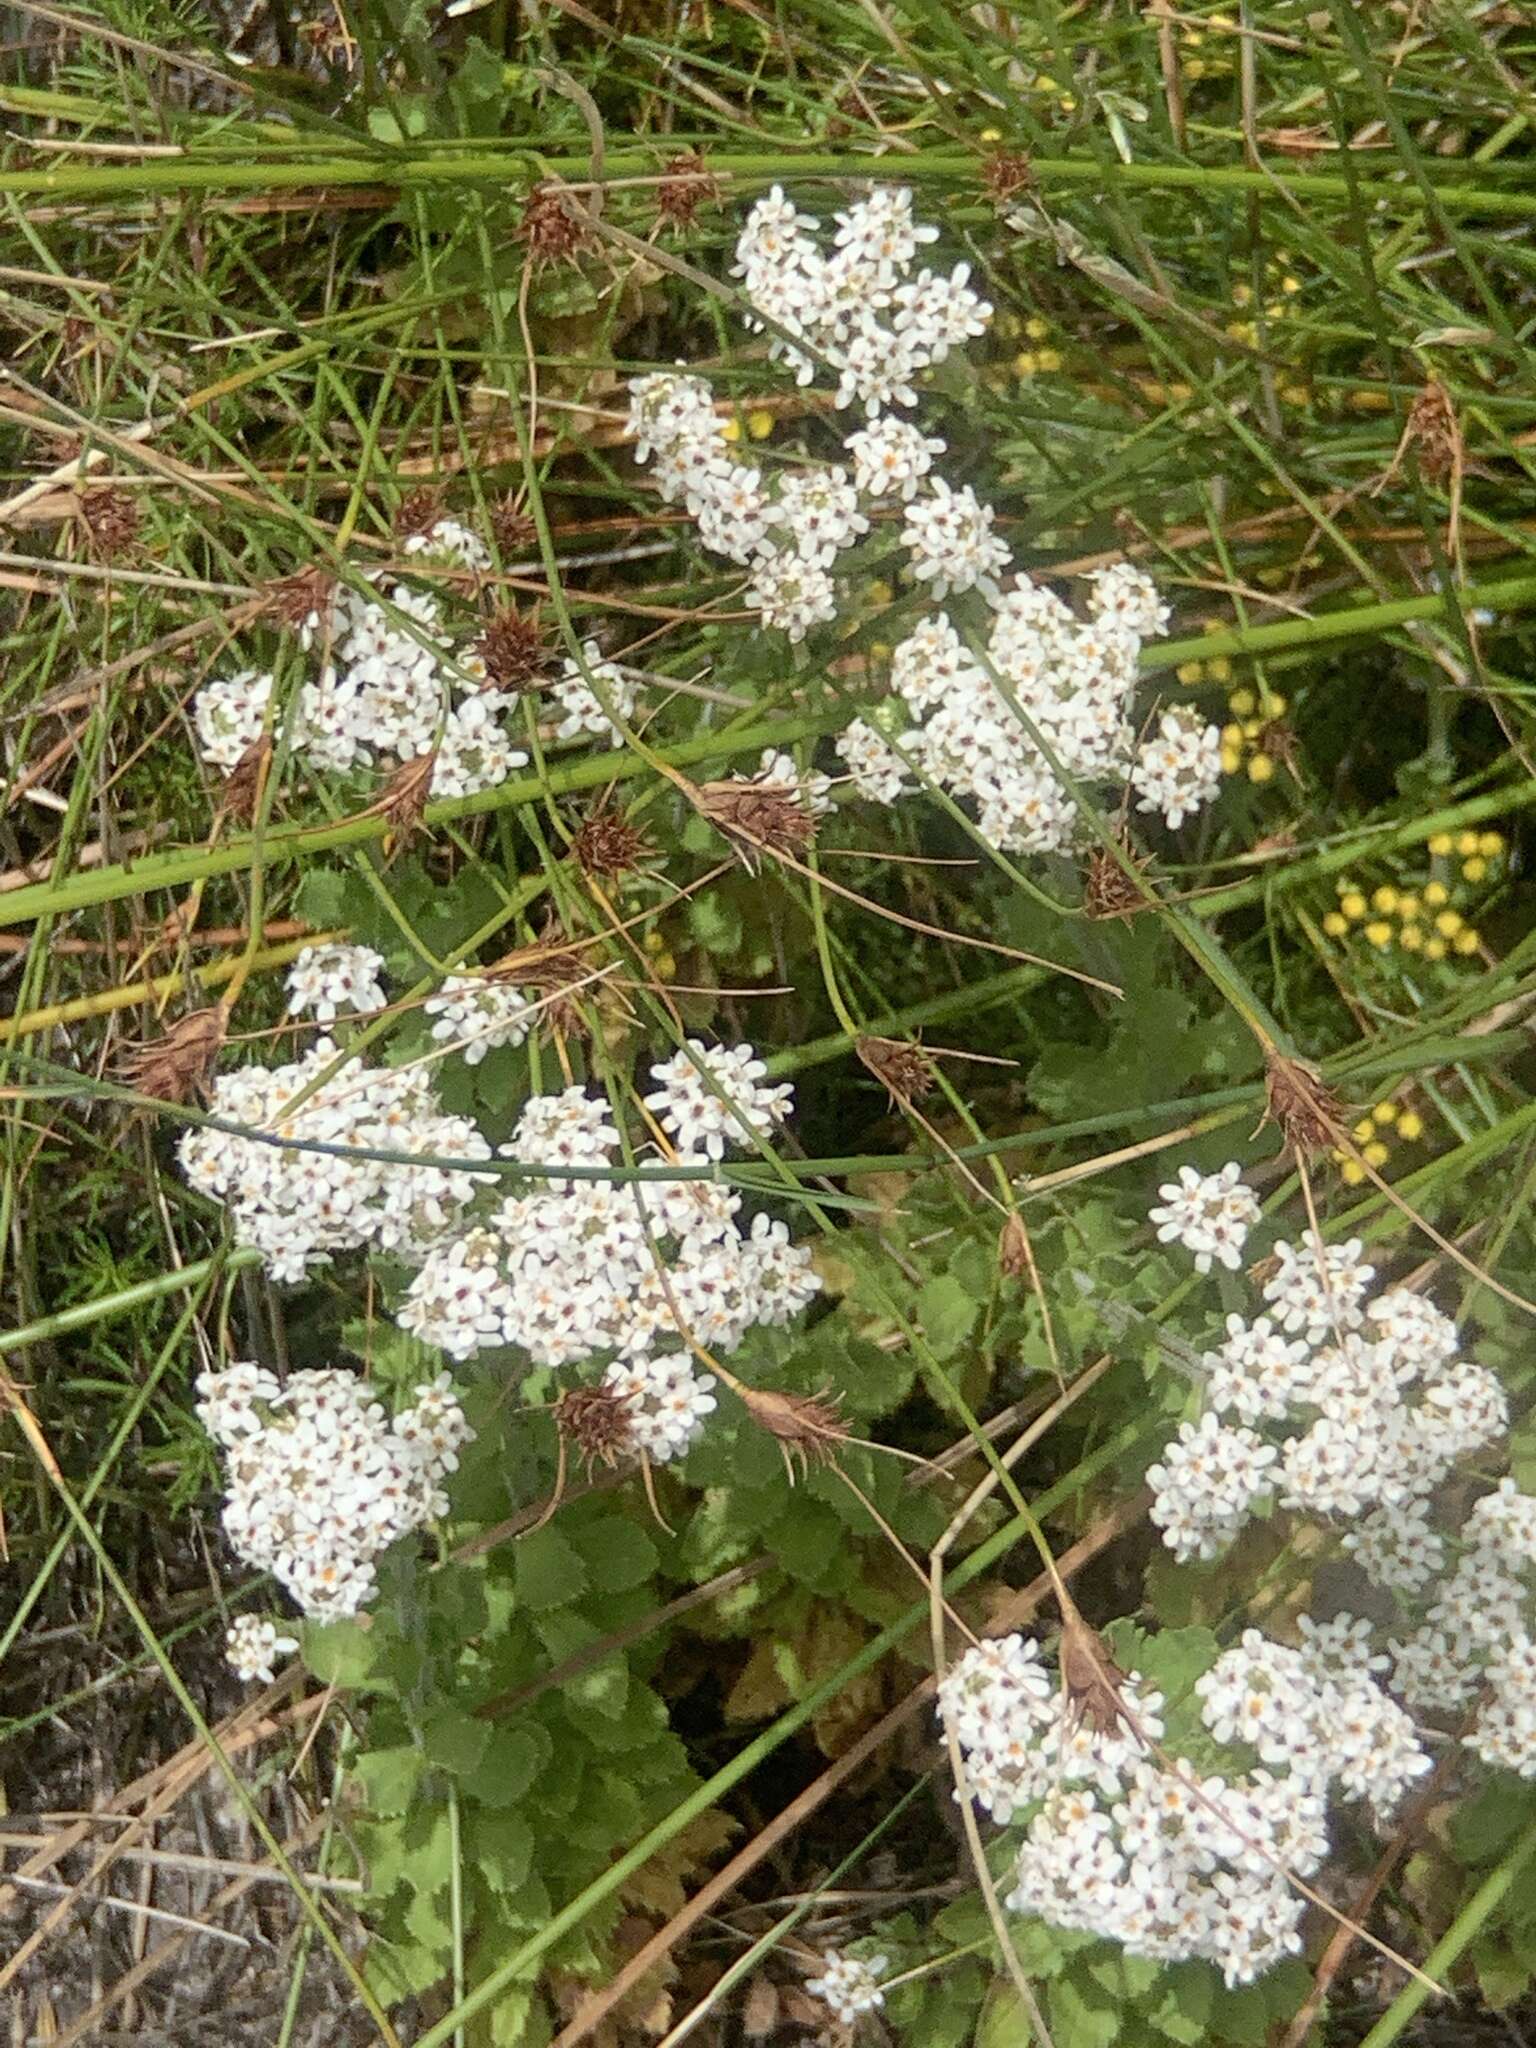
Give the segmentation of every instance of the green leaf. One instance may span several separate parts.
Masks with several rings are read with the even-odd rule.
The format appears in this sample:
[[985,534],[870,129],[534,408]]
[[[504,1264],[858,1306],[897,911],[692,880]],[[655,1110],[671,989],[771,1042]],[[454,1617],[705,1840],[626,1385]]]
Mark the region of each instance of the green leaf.
[[553,1525],[529,1532],[518,1540],[514,1553],[517,1588],[520,1606],[536,1611],[567,1605],[579,1598],[587,1587],[587,1574],[580,1555],[566,1537]]
[[355,1774],[363,1786],[369,1809],[374,1814],[388,1816],[404,1813],[416,1799],[426,1768],[426,1758],[416,1745],[400,1745],[369,1751],[360,1756],[354,1766]]
[[475,1781],[476,1800],[489,1808],[511,1807],[520,1801],[551,1761],[555,1745],[545,1726],[527,1717],[520,1724],[512,1721],[493,1723]]
[[467,1835],[473,1866],[491,1887],[501,1893],[515,1892],[525,1883],[531,1871],[535,1842],[534,1831],[527,1819],[516,1813],[488,1814],[471,1810],[474,1816]]
[[1213,1969],[1204,1963],[1187,1963],[1174,1966],[1163,1973],[1162,1998],[1149,2001],[1146,2009],[1149,2023],[1165,2036],[1186,2048],[1195,2048],[1206,2039],[1217,1979]]
[[423,1747],[430,1763],[456,1776],[465,1777],[476,1771],[481,1764],[489,1744],[491,1731],[488,1723],[452,1707],[444,1707],[432,1716],[423,1728]]
[[304,1661],[310,1670],[322,1683],[348,1689],[360,1686],[372,1678],[383,1633],[376,1625],[370,1629],[357,1620],[340,1620],[327,1623],[305,1622],[302,1638]]
[[295,915],[314,930],[324,930],[348,923],[346,900],[347,894],[347,878],[344,873],[312,863],[305,871],[295,899]]
[[1057,1979],[1047,1987],[1048,2022],[1057,2048],[1111,2048],[1120,2037],[1124,2015],[1118,2007],[1097,2002],[1091,1998],[1087,1982],[1070,1972]]
[[980,1304],[953,1275],[941,1274],[932,1279],[919,1291],[916,1302],[917,1316],[929,1346],[940,1360],[946,1360],[956,1352],[973,1327]]
[[572,1527],[570,1535],[586,1567],[591,1584],[604,1592],[626,1591],[644,1583],[657,1570],[658,1551],[650,1536],[632,1520],[618,1515],[608,1515]]

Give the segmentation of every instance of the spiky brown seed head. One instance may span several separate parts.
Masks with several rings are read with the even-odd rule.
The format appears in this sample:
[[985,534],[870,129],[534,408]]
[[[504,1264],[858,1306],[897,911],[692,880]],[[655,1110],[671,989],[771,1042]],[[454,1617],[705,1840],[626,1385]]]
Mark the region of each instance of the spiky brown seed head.
[[512,605],[495,612],[474,648],[485,667],[488,681],[499,689],[525,690],[543,675],[551,659],[551,650],[537,609],[524,613]]
[[316,565],[288,577],[274,580],[265,586],[263,596],[265,614],[277,624],[296,630],[305,629],[316,631],[331,615],[337,588],[337,577]]
[[260,805],[273,750],[273,742],[269,736],[261,735],[246,748],[226,778],[220,796],[221,807],[228,816],[248,827],[254,824]]
[[572,262],[590,238],[590,228],[572,209],[567,199],[556,184],[544,180],[532,188],[525,202],[516,236],[525,244],[532,262],[539,266]]
[[[1085,917],[1102,920],[1114,918],[1127,919],[1149,907],[1146,896],[1136,880],[1105,846],[1092,849],[1084,882],[1082,907]],[[1141,862],[1136,862],[1137,873],[1141,872]]]
[[610,808],[602,808],[592,813],[585,819],[572,838],[569,853],[587,875],[615,879],[641,867],[654,851],[646,837],[619,812]]
[[1077,1721],[1087,1721],[1102,1735],[1112,1734],[1129,1725],[1123,1697],[1128,1675],[1117,1665],[1098,1635],[1073,1607],[1064,1617],[1058,1645],[1058,1657],[1069,1714]]
[[1035,184],[1035,175],[1028,156],[1018,152],[998,151],[988,158],[982,172],[983,189],[996,206],[1002,206]]
[[1328,1087],[1317,1067],[1272,1047],[1266,1052],[1266,1119],[1276,1124],[1289,1151],[1303,1156],[1338,1144],[1347,1126],[1347,1112],[1340,1098]]
[[784,790],[747,780],[722,780],[695,786],[692,793],[698,809],[730,839],[749,869],[754,868],[764,853],[797,857],[815,841],[815,819],[803,803]]
[[704,158],[695,152],[686,152],[670,159],[664,167],[664,174],[656,190],[657,210],[662,221],[681,229],[691,227],[701,206],[718,204],[722,195],[720,182],[708,173]]
[[430,486],[409,491],[401,500],[394,517],[394,531],[397,538],[404,539],[427,532],[443,517],[443,501],[440,492]]
[[580,1001],[585,991],[579,987],[590,973],[590,966],[581,948],[555,919],[548,921],[535,944],[517,949],[494,963],[488,971],[489,978],[543,993],[541,1015],[546,1028],[560,1037],[590,1037],[593,1029]]
[[1027,1230],[1020,1215],[1015,1211],[1008,1216],[999,1235],[998,1250],[998,1262],[1001,1271],[1011,1279],[1034,1278],[1034,1267]]
[[799,1459],[803,1466],[829,1463],[850,1434],[841,1419],[836,1401],[828,1396],[764,1391],[743,1386],[738,1389],[752,1419],[774,1436],[789,1457]]
[[116,486],[107,485],[85,491],[79,498],[79,517],[86,534],[91,552],[100,560],[112,561],[130,554],[139,541],[142,525],[140,507],[133,494]]
[[1410,409],[1407,425],[1408,436],[1416,449],[1421,473],[1431,481],[1442,481],[1457,465],[1461,450],[1461,434],[1453,404],[1444,387],[1432,378],[1421,390]]
[[561,1438],[579,1456],[588,1472],[599,1465],[610,1469],[637,1453],[628,1399],[602,1386],[569,1388],[552,1406],[551,1414]]
[[206,1095],[209,1076],[226,1037],[227,1013],[222,1005],[213,1005],[181,1017],[161,1038],[131,1047],[119,1064],[118,1071],[138,1093],[179,1104]]
[[497,502],[490,513],[490,526],[499,551],[504,559],[526,554],[536,546],[538,537],[536,523],[526,509],[517,493],[508,490]]
[[917,1043],[874,1036],[860,1036],[854,1048],[860,1060],[887,1090],[892,1106],[910,1110],[914,1102],[923,1100],[935,1087],[935,1073],[932,1060]]
[[387,853],[391,859],[408,847],[421,827],[437,760],[436,750],[430,750],[401,764],[387,781],[377,804],[378,811],[388,822],[390,830],[386,841]]

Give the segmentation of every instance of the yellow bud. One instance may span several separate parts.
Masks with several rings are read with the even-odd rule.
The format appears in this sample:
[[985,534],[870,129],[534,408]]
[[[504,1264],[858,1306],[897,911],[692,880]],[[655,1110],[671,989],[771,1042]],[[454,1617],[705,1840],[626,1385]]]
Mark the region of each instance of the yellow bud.
[[1346,1185],[1355,1186],[1361,1185],[1366,1179],[1365,1169],[1355,1160],[1346,1160],[1340,1169],[1341,1178]]
[[1462,929],[1464,921],[1460,913],[1452,909],[1446,909],[1439,912],[1434,921],[1435,930],[1446,938],[1453,938]]
[[1240,718],[1250,715],[1256,707],[1256,699],[1252,690],[1245,688],[1239,688],[1230,693],[1228,701],[1230,709]]
[[1440,961],[1445,959],[1448,949],[1446,941],[1438,937],[1430,937],[1425,942],[1422,950],[1426,959],[1433,961]]
[[1474,927],[1467,927],[1455,936],[1454,949],[1458,954],[1469,956],[1474,954],[1479,950],[1481,943],[1480,936]]
[[1271,691],[1267,695],[1264,708],[1267,716],[1273,719],[1283,716],[1288,708],[1288,700],[1284,695]]
[[1337,911],[1331,911],[1322,916],[1322,930],[1330,936],[1337,937],[1345,935],[1349,929],[1348,920]]
[[866,605],[872,609],[880,609],[893,603],[894,593],[891,584],[880,578],[870,582],[865,589],[864,596]]
[[1281,290],[1288,295],[1294,295],[1300,292],[1302,288],[1300,280],[1293,275],[1286,274],[1281,280]]
[[1028,338],[1038,341],[1047,337],[1050,332],[1050,322],[1038,315],[1033,315],[1024,324],[1024,332]]
[[1175,672],[1179,682],[1191,686],[1201,681],[1204,672],[1202,664],[1198,661],[1188,661],[1178,665]]
[[1454,842],[1451,833],[1441,832],[1430,837],[1427,843],[1429,854],[1442,857],[1451,854]]
[[1363,1157],[1369,1165],[1378,1169],[1385,1165],[1390,1157],[1389,1147],[1378,1139],[1363,1146]]
[[1251,287],[1245,283],[1239,282],[1233,287],[1232,294],[1233,303],[1239,307],[1245,307],[1251,302],[1252,296]]
[[1272,779],[1275,771],[1275,763],[1271,757],[1260,752],[1254,754],[1247,763],[1247,771],[1250,781],[1256,784],[1262,784]]
[[1481,856],[1490,860],[1498,858],[1504,850],[1504,840],[1502,835],[1494,830],[1478,835],[1477,853]]
[[1399,1113],[1397,1105],[1389,1100],[1374,1106],[1371,1113],[1372,1118],[1378,1126],[1390,1126],[1397,1120]]
[[1352,1129],[1352,1135],[1358,1142],[1363,1144],[1371,1139],[1374,1134],[1374,1125],[1368,1116],[1356,1123]]
[[1456,837],[1455,850],[1460,857],[1471,857],[1478,852],[1478,835],[1471,831],[1464,831]]
[[1391,396],[1387,391],[1373,388],[1353,389],[1348,395],[1346,402],[1350,409],[1359,412],[1381,413],[1390,410],[1392,402]]
[[1384,949],[1391,944],[1394,933],[1393,925],[1384,920],[1373,920],[1365,925],[1364,932],[1367,939],[1379,949]]
[[1224,656],[1211,658],[1208,664],[1208,671],[1213,681],[1225,682],[1231,677],[1232,669],[1230,660]]
[[752,439],[762,441],[772,433],[775,424],[773,412],[759,407],[748,414],[747,423],[748,432]]
[[675,958],[670,952],[662,952],[655,956],[654,965],[658,977],[664,981],[670,980],[676,973],[677,965]]
[[1310,394],[1306,386],[1295,383],[1287,383],[1279,386],[1279,396],[1283,402],[1296,406],[1304,406],[1309,402]]
[[1420,898],[1412,892],[1401,892],[1397,902],[1397,913],[1405,921],[1411,921],[1418,916],[1420,909]]
[[1461,870],[1462,878],[1471,883],[1478,883],[1484,880],[1488,873],[1488,862],[1480,856],[1475,856],[1462,863]]
[[885,661],[890,659],[893,653],[892,645],[879,641],[871,643],[869,651],[871,659],[875,661]]
[[1373,908],[1384,914],[1390,914],[1399,907],[1399,897],[1397,889],[1390,885],[1381,885],[1372,893],[1371,902]]
[[1217,634],[1225,630],[1224,621],[1218,616],[1206,616],[1199,622],[1202,633],[1209,635]]
[[1432,909],[1444,905],[1449,900],[1449,890],[1439,881],[1430,881],[1422,892],[1424,905]]
[[1037,357],[1037,366],[1040,371],[1047,373],[1057,372],[1061,369],[1063,360],[1061,351],[1055,348],[1044,348],[1039,351]]
[[1220,734],[1221,742],[1224,747],[1240,748],[1244,737],[1244,731],[1241,724],[1233,723],[1223,727]]
[[1398,1120],[1397,1129],[1399,1137],[1406,1142],[1414,1142],[1423,1135],[1423,1119],[1417,1111],[1410,1109],[1401,1113]]
[[1263,722],[1255,718],[1243,721],[1242,732],[1247,739],[1256,739],[1263,730]]
[[1350,890],[1341,897],[1339,907],[1346,917],[1352,920],[1358,920],[1366,917],[1368,905],[1364,896],[1359,890]]
[[1416,924],[1406,924],[1400,929],[1399,942],[1407,952],[1416,953],[1423,950],[1425,942],[1422,928]]
[[1002,132],[993,126],[981,131],[979,139],[984,142],[994,143],[1002,139]]
[[1223,773],[1230,776],[1238,773],[1242,765],[1242,756],[1240,750],[1235,747],[1223,746],[1221,753],[1221,767]]
[[738,443],[742,437],[742,429],[740,421],[734,417],[725,421],[721,428],[721,438],[732,444]]
[[1016,356],[1014,366],[1017,375],[1022,379],[1027,379],[1033,375],[1037,367],[1037,358],[1033,352],[1025,351]]

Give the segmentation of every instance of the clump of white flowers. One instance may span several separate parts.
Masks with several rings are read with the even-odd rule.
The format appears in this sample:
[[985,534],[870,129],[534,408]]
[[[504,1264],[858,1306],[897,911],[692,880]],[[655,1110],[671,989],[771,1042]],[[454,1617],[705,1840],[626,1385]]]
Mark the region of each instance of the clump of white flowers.
[[244,1682],[272,1683],[278,1658],[290,1654],[298,1648],[297,1639],[280,1632],[279,1626],[269,1618],[241,1614],[226,1632],[226,1660],[237,1676]]
[[[447,1510],[441,1484],[471,1432],[445,1374],[417,1391],[416,1402],[391,1420],[365,1381],[343,1370],[297,1371],[284,1382],[254,1363],[242,1362],[198,1377],[196,1413],[224,1451],[226,1483],[223,1523],[235,1551],[247,1564],[271,1572],[306,1614],[324,1621],[356,1615],[376,1591],[374,1562],[388,1546]],[[284,1642],[268,1624],[237,1625],[228,1638],[231,1662],[241,1657],[246,1676],[270,1676],[270,1658]]]
[[1239,1163],[1230,1161],[1219,1173],[1203,1176],[1190,1165],[1180,1168],[1178,1180],[1159,1189],[1163,1204],[1150,1210],[1150,1220],[1158,1225],[1159,1242],[1178,1242],[1195,1254],[1196,1271],[1208,1274],[1214,1261],[1235,1272],[1249,1231],[1261,1214],[1257,1199],[1241,1180]]
[[820,224],[775,188],[751,209],[737,243],[735,273],[776,354],[807,384],[822,370],[835,380],[834,407],[861,415],[842,443],[843,463],[767,472],[743,460],[705,381],[682,370],[653,372],[631,381],[629,428],[663,498],[686,508],[704,545],[748,571],[747,601],[794,643],[838,617],[847,552],[875,535],[879,512],[896,507],[911,579],[931,599],[972,599],[973,610],[928,615],[894,651],[890,695],[876,717],[854,719],[837,743],[856,794],[889,805],[925,781],[974,804],[983,837],[1010,852],[1062,852],[1076,837],[1079,810],[1069,785],[1129,791],[1173,828],[1211,801],[1220,780],[1220,732],[1181,709],[1163,713],[1151,735],[1139,739],[1134,701],[1142,642],[1167,630],[1169,612],[1147,575],[1122,562],[1089,577],[1084,619],[1022,571],[1007,580],[1011,551],[975,487],[936,470],[947,444],[899,415],[917,403],[922,376],[987,327],[993,309],[974,292],[964,263],[946,274],[917,264],[938,229],[915,222],[908,189],[881,186],[837,216],[830,251],[815,239]]
[[338,943],[307,946],[297,956],[286,978],[290,1011],[296,1014],[312,1013],[319,1024],[328,1027],[341,1011],[368,1012],[384,1007],[386,997],[379,978],[384,963],[381,955],[367,946]]
[[661,1460],[684,1451],[713,1405],[709,1377],[692,1373],[685,1347],[720,1355],[733,1351],[753,1325],[789,1323],[820,1287],[807,1250],[791,1243],[786,1226],[761,1213],[739,1226],[740,1195],[708,1175],[715,1161],[768,1135],[791,1107],[791,1090],[762,1081],[763,1067],[750,1046],[713,1049],[691,1040],[682,1052],[650,1069],[655,1088],[643,1101],[670,1142],[664,1164],[683,1171],[675,1178],[613,1180],[606,1173],[623,1148],[609,1101],[577,1086],[527,1102],[503,1154],[545,1175],[530,1191],[517,1193],[429,1252],[409,1289],[398,1320],[415,1335],[460,1360],[492,1347],[516,1346],[540,1367],[603,1365],[608,1389],[628,1403],[637,1447]]
[[[260,1250],[274,1279],[293,1283],[333,1254],[372,1245],[417,1262],[456,1226],[478,1183],[471,1164],[491,1158],[492,1148],[471,1120],[441,1111],[428,1073],[419,1067],[393,1069],[354,1065],[321,1080],[337,1058],[336,1045],[322,1036],[300,1059],[274,1068],[248,1067],[222,1073],[213,1086],[210,1107],[216,1121],[241,1128],[193,1127],[179,1141],[180,1162],[192,1186],[228,1205],[237,1243]],[[467,1162],[463,1170],[431,1160]]]
[[823,2001],[840,2024],[851,2026],[865,2013],[878,2009],[883,2003],[884,1995],[878,1980],[887,1967],[887,1958],[881,1954],[861,1958],[829,1950],[822,1957],[820,1973],[806,1982],[806,1991]]
[[[295,706],[272,708],[273,675],[248,668],[213,680],[198,692],[192,711],[201,754],[210,765],[229,773],[264,732],[284,719],[295,754],[318,769],[338,773],[360,768],[394,769],[436,751],[429,793],[442,799],[499,786],[530,757],[513,745],[500,720],[516,695],[489,688],[484,664],[468,645],[455,648],[436,595],[373,576],[367,594],[340,585],[300,635],[306,644],[320,643],[323,665],[301,685]],[[456,521],[446,520],[405,542],[406,551],[479,569],[490,562],[484,544]]]

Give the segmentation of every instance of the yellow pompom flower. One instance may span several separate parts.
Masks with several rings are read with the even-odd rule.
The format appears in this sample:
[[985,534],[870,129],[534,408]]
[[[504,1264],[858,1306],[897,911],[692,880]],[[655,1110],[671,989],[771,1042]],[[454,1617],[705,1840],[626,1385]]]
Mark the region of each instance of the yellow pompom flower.
[[1399,895],[1397,903],[1397,913],[1404,921],[1411,921],[1417,917],[1421,908],[1419,897],[1411,892],[1404,892]]
[[742,426],[740,420],[734,417],[725,421],[722,425],[720,431],[722,439],[733,445],[741,441],[742,435]]
[[1446,904],[1449,899],[1449,890],[1439,881],[1430,881],[1423,890],[1423,901],[1427,907],[1434,909]]
[[1175,672],[1177,679],[1181,684],[1192,685],[1199,683],[1203,676],[1203,665],[1198,661],[1188,661],[1178,665]]
[[1373,920],[1364,926],[1364,933],[1369,942],[1379,949],[1385,950],[1391,943],[1394,933],[1393,925],[1384,920]]
[[1423,1119],[1417,1111],[1410,1109],[1400,1113],[1397,1125],[1398,1136],[1406,1142],[1414,1142],[1423,1135]]
[[1373,1137],[1375,1128],[1372,1120],[1368,1115],[1356,1123],[1352,1128],[1352,1135],[1356,1141],[1362,1144],[1367,1142]]
[[1496,831],[1490,831],[1478,835],[1477,851],[1480,856],[1490,860],[1498,858],[1504,850],[1504,840],[1502,835]]
[[1475,855],[1478,850],[1478,835],[1471,831],[1464,831],[1456,838],[1455,851],[1459,856],[1468,857]]
[[1416,953],[1424,950],[1425,942],[1422,927],[1415,923],[1408,923],[1402,927],[1399,936],[1399,942],[1407,952]]
[[1463,927],[1464,921],[1460,913],[1452,909],[1446,909],[1439,912],[1434,919],[1435,930],[1444,938],[1454,938]]
[[1454,843],[1452,835],[1446,832],[1440,832],[1431,836],[1426,844],[1431,855],[1442,857],[1452,853]]
[[1474,856],[1462,862],[1461,875],[1466,881],[1474,884],[1479,883],[1487,877],[1489,863],[1482,856]]
[[1448,950],[1447,942],[1439,937],[1432,936],[1426,940],[1422,949],[1425,957],[1432,961],[1440,961],[1446,958]]
[[1466,927],[1455,936],[1454,949],[1460,955],[1473,955],[1479,950],[1481,942],[1479,933],[1472,927]]
[[1380,1126],[1389,1126],[1396,1122],[1399,1114],[1398,1106],[1388,1099],[1374,1106],[1371,1113],[1373,1121]]
[[1240,720],[1249,716],[1257,709],[1257,700],[1253,691],[1244,687],[1233,690],[1228,699],[1229,708]]
[[1372,907],[1386,916],[1399,908],[1399,894],[1395,887],[1388,885],[1382,885],[1373,892],[1371,899]]
[[1269,755],[1260,752],[1255,754],[1248,760],[1247,771],[1250,781],[1255,784],[1262,784],[1272,779],[1275,772],[1275,763]]
[[1339,908],[1349,920],[1360,920],[1366,916],[1368,907],[1365,896],[1358,889],[1352,889],[1345,892],[1340,899]]
[[774,414],[765,408],[758,408],[748,414],[747,423],[748,432],[752,439],[760,441],[765,439],[772,433],[774,425]]
[[1389,1147],[1378,1139],[1363,1146],[1363,1156],[1369,1165],[1378,1169],[1385,1165],[1390,1157]]
[[1349,929],[1349,921],[1339,911],[1330,911],[1322,917],[1322,929],[1328,936],[1337,937],[1345,935]]
[[1341,1179],[1346,1185],[1355,1186],[1363,1184],[1367,1177],[1364,1167],[1354,1160],[1346,1159],[1340,1169]]

